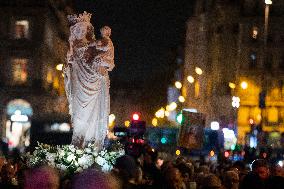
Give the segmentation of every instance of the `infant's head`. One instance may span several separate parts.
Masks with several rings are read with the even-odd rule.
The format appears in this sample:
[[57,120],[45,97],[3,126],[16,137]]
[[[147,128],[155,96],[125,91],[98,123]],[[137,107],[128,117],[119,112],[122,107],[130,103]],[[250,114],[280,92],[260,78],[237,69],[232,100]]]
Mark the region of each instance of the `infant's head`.
[[110,37],[111,33],[111,28],[109,26],[105,26],[101,28],[100,31],[102,36],[105,37]]

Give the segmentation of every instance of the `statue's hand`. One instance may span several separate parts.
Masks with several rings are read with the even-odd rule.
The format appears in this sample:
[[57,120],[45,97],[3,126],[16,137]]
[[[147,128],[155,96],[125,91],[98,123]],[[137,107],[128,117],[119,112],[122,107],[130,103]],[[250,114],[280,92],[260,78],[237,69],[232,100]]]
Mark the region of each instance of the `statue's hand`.
[[107,71],[105,67],[103,66],[98,66],[97,70],[100,75],[106,75],[107,73]]

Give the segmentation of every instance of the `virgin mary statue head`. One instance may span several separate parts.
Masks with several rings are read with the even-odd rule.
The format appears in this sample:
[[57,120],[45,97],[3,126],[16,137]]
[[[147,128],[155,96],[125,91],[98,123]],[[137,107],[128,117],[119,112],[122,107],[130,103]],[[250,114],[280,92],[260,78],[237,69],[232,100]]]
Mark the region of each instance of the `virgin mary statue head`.
[[95,38],[94,33],[94,29],[91,23],[90,24],[91,14],[84,11],[84,13],[80,14],[77,16],[76,14],[72,15],[68,15],[68,20],[71,25],[70,28],[70,36],[69,40],[73,41],[76,40],[82,40],[86,38],[89,42],[90,41]]

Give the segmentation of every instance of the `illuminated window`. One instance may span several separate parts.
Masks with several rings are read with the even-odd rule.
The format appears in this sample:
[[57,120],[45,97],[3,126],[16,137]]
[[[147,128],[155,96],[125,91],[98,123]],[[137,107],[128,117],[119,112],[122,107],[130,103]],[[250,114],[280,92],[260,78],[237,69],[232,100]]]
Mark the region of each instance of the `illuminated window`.
[[200,85],[198,81],[196,81],[195,84],[195,98],[198,98],[200,94]]
[[259,32],[257,27],[253,27],[252,30],[252,37],[254,40],[258,39],[258,34]]
[[53,73],[51,68],[48,68],[47,75],[46,76],[46,80],[48,83],[52,83],[53,81]]
[[26,20],[19,20],[15,22],[15,31],[14,35],[15,33],[14,37],[17,39],[28,38],[29,36],[29,22]]
[[249,108],[245,107],[240,107],[238,113],[238,123],[242,125],[247,125],[248,123],[250,113]]
[[26,59],[18,58],[16,58],[12,60],[12,70],[13,82],[16,84],[21,84],[26,82],[27,80],[27,64],[28,60]]
[[277,108],[273,107],[269,108],[268,109],[268,122],[273,123],[277,123],[278,121],[278,113],[279,113]]

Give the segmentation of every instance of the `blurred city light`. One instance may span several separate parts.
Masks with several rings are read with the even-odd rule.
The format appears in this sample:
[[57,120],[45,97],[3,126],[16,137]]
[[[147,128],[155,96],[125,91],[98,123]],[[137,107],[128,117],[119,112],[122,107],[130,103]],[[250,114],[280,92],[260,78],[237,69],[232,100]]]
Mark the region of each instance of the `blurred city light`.
[[248,83],[244,81],[242,82],[241,83],[241,88],[243,89],[247,89],[248,87]]
[[166,107],[166,111],[170,111],[170,106],[168,104]]
[[176,81],[175,83],[175,87],[179,89],[183,88],[182,87],[182,85],[180,81]]
[[56,68],[58,71],[62,71],[63,67],[63,64],[58,64],[56,67]]
[[183,121],[183,117],[182,113],[179,113],[176,118],[176,120],[180,125]]
[[224,155],[227,159],[228,158],[230,154],[229,153],[228,151],[225,151]]
[[187,77],[188,82],[190,83],[194,83],[194,80],[193,75],[192,77],[191,75]]
[[169,111],[165,111],[165,115],[167,118],[170,114],[170,112]]
[[265,0],[265,4],[270,5],[272,4],[272,0]]
[[240,104],[240,98],[235,96],[234,96],[232,98],[232,107],[237,108],[239,108]]
[[254,124],[254,121],[251,117],[249,120],[249,124],[252,124],[250,125]]
[[183,111],[192,112],[193,113],[197,113],[198,112],[197,109],[191,108],[186,108],[184,109],[183,110]]
[[185,98],[183,96],[179,96],[178,99],[181,103],[185,102]]
[[128,127],[130,126],[130,121],[128,120],[127,119],[124,123],[125,126]]
[[180,150],[176,150],[176,154],[178,157],[181,153],[181,151]]
[[257,39],[258,32],[258,28],[256,27],[254,27],[252,33],[252,37],[255,39]]
[[195,72],[199,75],[201,75],[203,72],[201,68],[197,67],[195,67]]
[[236,86],[234,83],[230,82],[229,83],[229,87],[232,89],[234,89]]
[[224,135],[224,138],[234,138],[235,136],[234,131],[227,128],[223,128],[222,130]]
[[22,115],[20,110],[16,110],[14,114],[14,115],[11,116],[11,121],[18,122],[27,122],[28,120],[28,116],[26,115]]
[[110,114],[109,117],[109,125],[113,125],[113,124],[115,120],[115,115],[114,114]]
[[139,117],[138,113],[135,113],[132,115],[132,119],[136,121],[139,120],[140,117]]
[[162,144],[165,144],[167,141],[168,140],[164,137],[162,137],[161,140],[160,140]]
[[174,102],[172,102],[169,106],[169,110],[167,111],[172,111],[176,109],[177,108],[177,104]]
[[214,121],[212,122],[211,122],[210,126],[212,130],[219,130],[220,126],[219,127],[219,122],[215,121]]
[[156,127],[158,124],[158,120],[155,118],[153,118],[152,121],[152,125]]
[[166,109],[162,108],[158,110],[155,114],[156,117],[159,118],[164,118],[165,114],[165,110]]
[[254,136],[250,136],[249,140],[249,144],[250,148],[256,148],[257,144],[257,138]]

